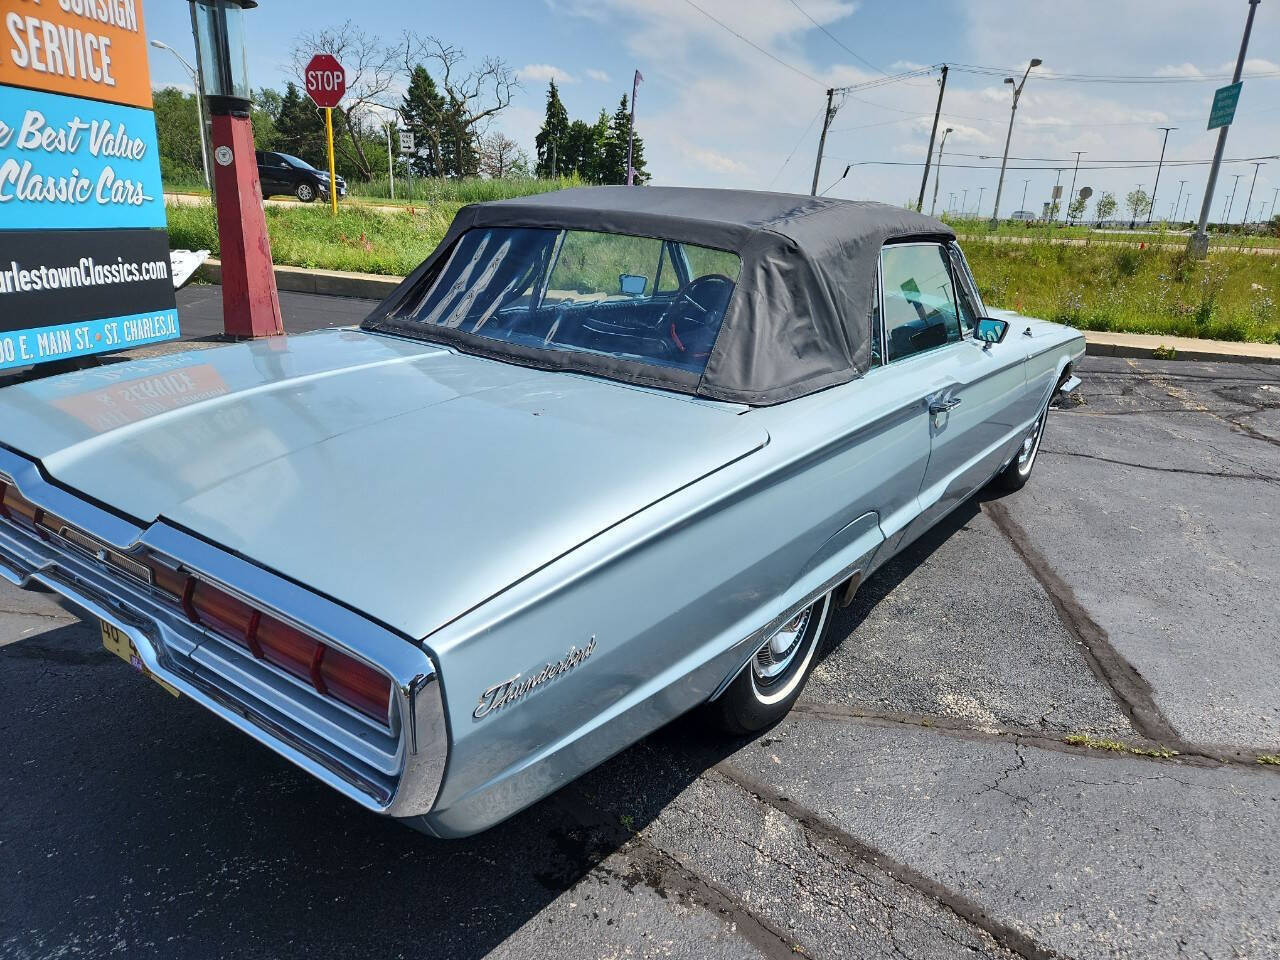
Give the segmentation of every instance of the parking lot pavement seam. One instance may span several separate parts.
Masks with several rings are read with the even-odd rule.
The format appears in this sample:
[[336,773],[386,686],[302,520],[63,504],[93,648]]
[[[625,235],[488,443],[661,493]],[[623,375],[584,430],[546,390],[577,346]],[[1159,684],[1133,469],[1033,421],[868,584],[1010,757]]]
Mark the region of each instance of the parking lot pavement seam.
[[[638,834],[602,814],[599,808],[582,793],[579,785],[570,785],[552,797],[551,801],[583,829],[597,834],[632,866],[633,873],[616,876],[624,885],[642,883],[664,899],[673,894],[682,897],[718,918],[733,932],[745,939],[767,957],[781,959],[807,955],[788,937],[748,909],[720,885],[696,872]],[[594,868],[612,872],[598,865]]]
[[1249,770],[1262,775],[1280,775],[1280,765],[1269,764],[1260,758],[1273,755],[1264,751],[1222,755],[1196,749],[1193,744],[1187,751],[1168,750],[1168,756],[1157,753],[1163,745],[1146,739],[1123,743],[1124,749],[1101,749],[1025,728],[1008,727],[976,728],[953,718],[928,715],[897,714],[835,704],[823,704],[801,701],[793,706],[792,712],[833,721],[850,721],[880,726],[930,730],[944,736],[978,742],[1007,742],[1020,746],[1103,760],[1135,760],[1164,765],[1213,769],[1224,767]]
[[806,807],[726,761],[722,761],[711,768],[715,773],[763,803],[786,816],[814,835],[835,844],[857,860],[864,862],[947,909],[960,919],[987,933],[998,945],[1027,960],[1067,960],[1062,954],[1038,942],[1028,933],[995,919],[981,905],[907,865],[894,860],[879,850],[849,833],[817,812]]
[[1280,484],[1280,477],[1256,473],[1233,473],[1229,472],[1149,465],[1078,452],[1046,449],[1042,448],[1039,454],[1087,459],[1110,464],[1166,473],[1192,475]]
[[980,507],[1009,541],[1018,555],[1047,594],[1065,627],[1081,645],[1086,662],[1096,677],[1105,687],[1140,735],[1150,740],[1167,745],[1183,743],[1155,702],[1154,693],[1149,683],[1110,643],[1106,633],[1077,601],[1069,584],[1059,576],[1034,546],[1003,504],[996,501],[985,501]]

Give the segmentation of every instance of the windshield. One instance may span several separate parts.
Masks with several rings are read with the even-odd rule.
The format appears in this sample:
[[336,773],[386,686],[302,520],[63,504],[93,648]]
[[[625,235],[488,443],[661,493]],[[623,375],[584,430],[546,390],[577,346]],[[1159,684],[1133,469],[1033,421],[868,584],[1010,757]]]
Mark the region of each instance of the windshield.
[[301,159],[291,155],[280,153],[279,156],[293,166],[299,168],[309,170],[314,170],[318,169]]
[[673,241],[599,232],[545,229],[493,228],[469,230],[459,238],[446,264],[424,296],[399,311],[402,318],[531,348],[588,353],[703,373],[742,265],[736,254]]

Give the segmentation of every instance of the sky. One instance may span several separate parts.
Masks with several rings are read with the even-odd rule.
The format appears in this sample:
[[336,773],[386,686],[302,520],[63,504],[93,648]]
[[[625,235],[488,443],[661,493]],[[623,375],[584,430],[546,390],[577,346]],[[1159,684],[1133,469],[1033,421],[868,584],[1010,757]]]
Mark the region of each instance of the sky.
[[[1217,135],[1205,129],[1214,90],[1230,80],[1247,12],[1246,0],[826,0],[381,0],[359,5],[327,0],[266,0],[247,14],[252,85],[282,87],[292,76],[290,49],[300,31],[355,21],[359,28],[393,42],[407,29],[462,47],[471,58],[500,57],[519,73],[522,87],[494,125],[533,155],[549,79],[555,77],[570,117],[592,121],[602,107],[612,113],[637,69],[643,73],[635,120],[654,184],[712,186],[809,192],[827,88],[857,84],[946,62],[994,68],[991,74],[950,71],[939,130],[949,126],[937,206],[991,214],[1013,94],[1002,78],[1041,57],[1025,86],[1016,116],[1000,212],[1041,208],[1059,174],[1065,190],[1071,187],[1075,151],[1083,151],[1076,185],[1123,196],[1138,186],[1151,193],[1165,125],[1172,127],[1156,200],[1156,216],[1169,216],[1179,193],[1194,218],[1202,200]],[[938,91],[936,72],[840,97],[824,153],[819,187],[832,196],[913,204],[918,195]],[[1220,219],[1234,186],[1231,220],[1243,217],[1256,158],[1276,156],[1259,169],[1249,214],[1255,218],[1272,203],[1280,175],[1280,3],[1259,4],[1238,112],[1210,217]],[[170,0],[142,0],[149,34],[194,59],[187,5]],[[191,86],[189,77],[168,51],[150,50],[153,85]],[[1063,75],[1161,77],[1160,83],[1076,81]],[[932,173],[924,202],[928,212],[935,183]]]

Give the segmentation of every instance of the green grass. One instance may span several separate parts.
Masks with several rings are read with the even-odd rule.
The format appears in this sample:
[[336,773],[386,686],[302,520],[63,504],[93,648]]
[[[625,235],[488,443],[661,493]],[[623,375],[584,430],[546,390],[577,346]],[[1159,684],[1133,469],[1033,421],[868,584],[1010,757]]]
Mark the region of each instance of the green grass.
[[1209,338],[1223,340],[1280,343],[1280,257],[1215,250],[1205,262],[1188,259],[1182,251],[1100,244],[1064,245],[1043,241],[1015,245],[977,238],[965,241],[963,245],[986,304],[1072,325],[1082,329]]
[[1104,737],[1098,737],[1082,733],[1069,735],[1064,738],[1065,743],[1097,750],[1166,759],[1176,756],[1177,752],[1162,746],[1150,747],[1134,746],[1112,738]]
[[[582,185],[576,176],[553,179],[514,178],[498,180],[477,178],[455,179],[411,179],[396,177],[396,204],[448,203],[460,204],[491,201],[546,192]],[[365,182],[348,181],[348,198],[390,202],[389,181],[386,177]]]
[[[1090,226],[1057,224],[1053,225],[1016,223],[1002,220],[993,231],[988,220],[943,217],[945,221],[960,235],[970,242],[976,238],[993,236],[1049,240],[1086,239],[1100,243],[1134,244],[1157,243],[1185,245],[1190,236],[1184,224],[1177,224],[1178,229],[1166,229],[1158,226],[1130,231],[1120,228],[1096,229]],[[1210,245],[1214,248],[1280,248],[1280,235],[1274,233],[1215,232],[1210,230]]]

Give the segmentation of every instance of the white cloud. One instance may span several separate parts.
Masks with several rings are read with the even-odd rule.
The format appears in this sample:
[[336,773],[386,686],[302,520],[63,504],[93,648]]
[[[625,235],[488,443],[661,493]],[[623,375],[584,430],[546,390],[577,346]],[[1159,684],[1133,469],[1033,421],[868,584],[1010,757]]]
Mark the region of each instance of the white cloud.
[[518,71],[519,79],[524,82],[533,83],[545,83],[553,80],[560,85],[576,83],[577,79],[567,71],[550,64],[528,64]]
[[605,71],[593,68],[589,68],[584,71],[586,76],[590,79],[598,82],[605,83],[609,82],[611,78]]

